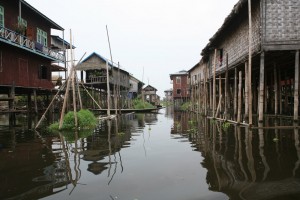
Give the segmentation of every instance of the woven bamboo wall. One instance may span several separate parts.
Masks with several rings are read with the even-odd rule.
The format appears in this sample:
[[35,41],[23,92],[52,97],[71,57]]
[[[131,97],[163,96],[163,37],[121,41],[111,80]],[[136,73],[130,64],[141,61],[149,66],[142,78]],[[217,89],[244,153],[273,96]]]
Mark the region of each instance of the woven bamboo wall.
[[264,37],[266,43],[280,43],[286,44],[293,43],[296,41],[300,42],[300,0],[266,0],[265,3],[264,19],[265,33]]
[[[221,64],[219,59],[219,55],[217,53],[217,64],[216,71],[224,71],[226,64],[226,55],[228,52],[228,60],[229,68],[234,65],[243,60],[248,56],[248,45],[249,41],[248,40],[249,32],[248,17],[244,17],[236,27],[238,28],[231,30],[231,33],[224,35],[222,40],[223,42],[219,44],[216,48],[223,49],[223,59]],[[261,22],[260,11],[260,5],[256,4],[252,9],[252,49],[253,53],[260,51],[261,37],[261,33],[260,26]],[[210,69],[212,69],[214,64],[214,51],[211,51],[210,58]],[[243,16],[248,16],[247,14]],[[212,75],[212,73],[209,74]]]

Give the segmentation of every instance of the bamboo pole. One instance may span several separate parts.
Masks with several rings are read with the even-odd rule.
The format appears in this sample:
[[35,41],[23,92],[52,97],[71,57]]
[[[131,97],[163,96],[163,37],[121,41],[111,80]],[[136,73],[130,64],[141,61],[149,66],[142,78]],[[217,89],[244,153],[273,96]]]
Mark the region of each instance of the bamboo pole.
[[110,92],[109,77],[109,71],[108,64],[108,60],[106,60],[106,70],[107,74],[106,72],[107,78],[107,114],[109,117],[110,113]]
[[249,56],[248,61],[249,59],[248,70],[248,99],[249,97],[248,105],[249,103],[248,109],[249,109],[248,113],[249,125],[251,126],[253,122],[251,121],[253,120],[252,117],[252,17],[251,4],[251,0],[248,0],[248,6],[249,24]]
[[81,85],[82,85],[84,89],[91,98],[95,104],[100,108],[98,109],[103,109],[101,107],[93,97],[88,91],[85,86],[81,83]]
[[[59,125],[59,129],[61,129],[63,124],[63,121],[65,113],[67,102],[69,93],[70,83],[69,76],[67,80],[66,79],[67,84],[66,91],[64,96],[64,100],[62,109],[60,119]],[[72,69],[71,72],[72,74]]]
[[238,106],[237,101],[238,85],[237,80],[238,82],[237,78],[238,74],[237,76],[237,68],[235,68],[234,83],[234,117],[236,120],[237,114],[237,104]]
[[245,119],[248,119],[248,110],[249,112],[248,103],[249,103],[248,100],[249,100],[248,97],[248,92],[249,94],[248,87],[248,83],[249,85],[248,78],[248,64],[249,63],[245,62],[245,101],[244,99],[245,107]]
[[294,121],[298,121],[298,117],[299,113],[298,111],[299,101],[299,50],[297,50],[295,54],[295,73],[294,90]]
[[215,114],[216,104],[216,60],[217,54],[216,56],[217,52],[217,49],[215,49],[214,56],[214,62],[213,77],[213,100],[212,98],[213,102],[213,117],[215,117],[214,114]]
[[36,89],[33,90],[34,98],[34,108],[36,115],[38,113],[37,102],[37,98]]
[[264,103],[264,70],[265,72],[264,67],[265,57],[264,52],[262,52],[260,58],[260,76],[259,93],[259,102],[258,100],[259,106],[258,104],[259,108],[259,111],[258,109],[259,115],[259,122],[262,122],[263,120],[263,113],[264,109],[263,111]]
[[239,71],[239,78],[238,93],[238,109],[237,122],[240,123],[241,121],[241,116],[242,100],[242,73],[243,72]]
[[275,63],[274,65],[274,85],[275,101],[275,107],[274,112],[275,110],[275,115],[278,115],[278,80],[277,71],[277,67]]
[[[35,128],[36,129],[38,128],[41,122],[45,117],[45,115],[48,111],[52,105],[54,101],[60,92],[65,87],[65,83],[66,83],[65,81],[61,87],[60,87],[55,95],[47,108],[41,118],[37,124]],[[66,82],[68,79],[67,77]]]
[[[222,82],[221,75],[219,75],[219,100],[221,98],[222,94]],[[220,102],[220,109],[219,107],[221,113],[222,111],[222,102]]]
[[226,66],[225,81],[225,119],[227,119],[228,110],[230,102],[229,97],[229,87],[228,72],[228,52],[226,55]]
[[278,75],[279,89],[279,113],[282,114],[282,90],[281,75],[281,71],[280,66],[278,70]]
[[223,95],[220,95],[218,104],[217,109],[215,115],[215,117],[218,117],[219,112],[221,108],[222,96]]
[[[74,60],[73,50],[71,47],[71,71],[72,69],[71,76],[72,87],[73,101],[73,108],[74,114],[75,128],[79,127],[78,126],[77,108],[76,101],[76,94],[75,81],[75,77]],[[72,32],[70,29],[70,45],[72,48]]]

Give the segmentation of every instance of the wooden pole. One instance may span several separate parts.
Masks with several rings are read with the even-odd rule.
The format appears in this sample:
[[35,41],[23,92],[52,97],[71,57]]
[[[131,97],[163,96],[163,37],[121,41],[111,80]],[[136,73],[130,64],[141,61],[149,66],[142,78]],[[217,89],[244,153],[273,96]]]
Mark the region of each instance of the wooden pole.
[[[222,82],[221,75],[219,75],[219,100],[221,98],[222,94]],[[220,112],[222,112],[222,102],[220,102]]]
[[234,83],[234,117],[236,120],[237,114],[237,97],[238,89],[238,85],[237,80],[238,82],[237,77],[237,68],[235,68]]
[[248,106],[248,102],[249,104],[248,99],[249,101],[248,96],[248,91],[249,93],[248,88],[248,83],[249,85],[248,78],[248,64],[249,63],[245,62],[245,101],[244,99],[245,107],[245,119],[248,119],[248,110],[249,112]]
[[241,116],[242,100],[242,71],[239,71],[239,78],[238,93],[238,107],[237,122],[240,123],[241,121]]
[[47,108],[39,121],[36,126],[35,129],[37,129],[42,121],[45,117],[45,115],[48,111],[52,105],[54,101],[60,92],[65,87],[65,83],[66,83],[65,81],[61,87],[60,87],[55,95],[52,99],[52,100]]
[[278,115],[278,80],[277,71],[277,67],[275,63],[274,66],[274,85],[275,101],[275,107],[274,111],[275,113],[273,114]]
[[295,54],[295,73],[294,90],[294,121],[298,121],[298,117],[299,113],[298,111],[299,101],[299,50],[297,50]]
[[[76,95],[75,80],[75,76],[74,61],[73,52],[73,48],[72,48],[71,49],[71,68],[72,72],[71,73],[72,89],[73,99],[73,108],[74,114],[75,128],[79,127],[78,126],[78,121],[77,112]],[[70,46],[72,47],[72,31],[70,29]]]
[[216,103],[216,60],[217,54],[216,56],[217,52],[217,49],[215,49],[214,56],[214,62],[213,77],[213,118],[215,118],[214,113],[215,115]]
[[34,110],[36,114],[38,113],[37,100],[37,98],[36,89],[33,89],[34,99]]
[[278,75],[279,89],[279,113],[282,114],[282,90],[281,75],[281,70],[279,66],[278,73],[279,71]]
[[266,53],[262,52],[260,58],[260,76],[259,93],[259,102],[258,100],[259,106],[259,111],[258,109],[259,115],[259,122],[263,122],[263,113],[264,109],[263,111],[264,103],[264,68],[265,58],[265,54]]
[[248,109],[249,109],[248,113],[249,125],[251,126],[253,122],[252,121],[252,101],[252,17],[251,4],[251,0],[248,0],[248,4],[249,26],[249,56],[248,61],[249,59],[248,68],[248,99],[249,97],[248,104]]
[[108,60],[106,60],[106,68],[107,74],[106,72],[107,78],[107,115],[110,116],[110,92],[109,77],[109,73]]
[[228,110],[230,101],[229,98],[229,87],[228,72],[228,52],[226,55],[226,66],[225,81],[225,119],[227,119]]

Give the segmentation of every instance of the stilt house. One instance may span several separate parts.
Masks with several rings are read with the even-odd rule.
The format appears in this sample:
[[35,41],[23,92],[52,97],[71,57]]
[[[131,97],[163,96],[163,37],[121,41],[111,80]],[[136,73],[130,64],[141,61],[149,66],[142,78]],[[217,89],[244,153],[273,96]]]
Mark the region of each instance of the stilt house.
[[[290,0],[283,0],[279,1],[269,0],[240,0],[234,7],[232,11],[225,20],[221,28],[216,32],[202,51],[201,55],[203,56],[201,61],[206,68],[208,75],[200,78],[207,81],[204,87],[208,89],[203,96],[211,112],[207,114],[212,116],[217,109],[217,105],[220,104],[220,113],[231,113],[235,116],[238,115],[238,111],[247,119],[249,111],[259,115],[258,120],[262,122],[264,114],[273,114],[277,115],[282,114],[294,116],[294,120],[298,120],[299,94],[299,60],[300,38],[300,1]],[[251,8],[247,5],[251,2]],[[251,95],[251,101],[249,101],[249,95]]]
[[182,70],[180,71],[169,75],[173,85],[173,101],[177,102],[178,104],[182,104],[182,103],[187,101],[190,99],[190,95],[189,76],[188,71],[184,70]]
[[[58,64],[54,67],[50,64],[54,63],[65,63],[65,55],[64,50],[53,49],[51,45],[51,29],[59,30],[63,32],[63,28],[23,0],[0,0],[0,93],[8,95],[9,97],[3,100],[13,101],[15,94],[28,94],[28,98],[32,93],[37,94],[49,94],[54,87],[51,80],[51,75],[52,71],[63,70]],[[60,43],[64,43],[63,39]]]

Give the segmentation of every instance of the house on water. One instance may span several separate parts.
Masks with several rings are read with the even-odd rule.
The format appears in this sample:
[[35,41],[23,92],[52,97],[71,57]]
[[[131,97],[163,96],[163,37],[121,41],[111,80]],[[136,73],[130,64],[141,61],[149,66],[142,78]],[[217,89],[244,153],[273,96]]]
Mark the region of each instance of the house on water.
[[180,71],[169,75],[172,82],[173,88],[173,100],[175,104],[175,106],[178,106],[185,102],[189,101],[190,97],[190,91],[189,80],[189,76],[188,71],[184,70],[182,70]]
[[239,0],[222,25],[209,41],[202,51],[202,56],[199,67],[204,67],[205,74],[200,77],[203,84],[199,89],[206,90],[204,95],[200,96],[201,100],[206,102],[208,106],[207,115],[215,117],[218,106],[219,108],[219,113],[231,114],[234,120],[248,122],[252,125],[252,118],[248,118],[249,114],[257,115],[258,121],[263,121],[265,115],[286,115],[293,116],[294,121],[298,121],[299,109],[299,60],[300,38],[300,1],[290,0],[272,1],[274,0],[252,0],[251,7],[248,0]]
[[[84,85],[90,88],[94,91],[98,91],[97,93],[99,101],[100,101],[103,108],[107,107],[107,66],[108,64],[109,84],[109,90],[113,92],[111,92],[111,98],[118,99],[118,104],[123,108],[126,103],[126,99],[128,92],[130,88],[130,74],[126,71],[122,69],[118,66],[102,56],[94,52],[87,57],[80,63],[76,66],[76,70],[80,71],[81,75],[80,78]],[[115,104],[112,105],[113,101],[109,101],[112,103],[111,108],[114,108]]]
[[[51,77],[53,71],[65,71],[65,49],[69,48],[63,39],[60,39],[60,45],[63,49],[52,48],[51,43],[51,29],[62,31],[63,34],[64,29],[60,26],[23,0],[0,0],[0,87],[1,101],[8,101],[9,103],[10,112],[15,111],[14,104],[15,95],[28,95],[28,104],[30,107],[31,95],[34,95],[36,104],[36,95],[50,95],[54,87]],[[37,106],[35,103],[35,111],[37,111]],[[53,62],[57,65],[52,66]]]

